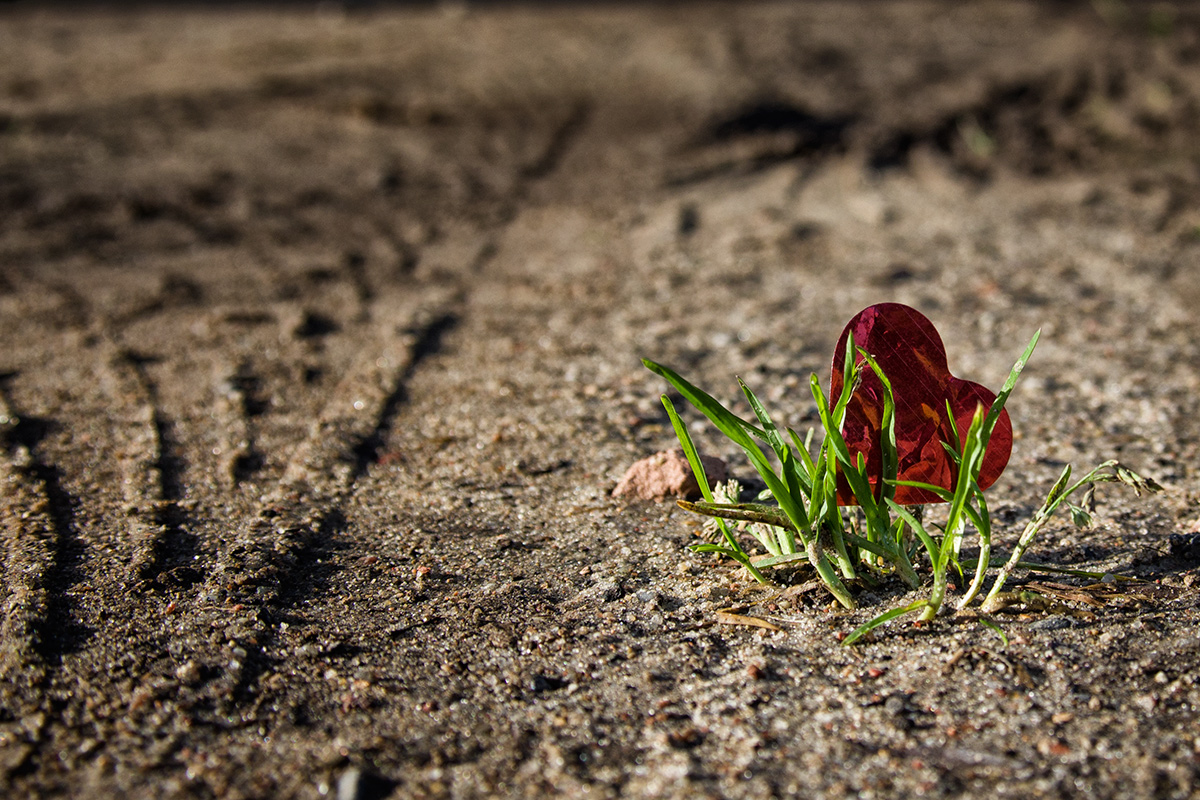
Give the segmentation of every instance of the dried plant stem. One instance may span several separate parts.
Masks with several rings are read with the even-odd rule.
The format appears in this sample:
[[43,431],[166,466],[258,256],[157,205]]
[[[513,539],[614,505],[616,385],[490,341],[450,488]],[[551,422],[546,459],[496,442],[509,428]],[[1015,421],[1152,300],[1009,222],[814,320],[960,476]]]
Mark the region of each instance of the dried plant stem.
[[979,510],[970,512],[972,521],[976,528],[980,544],[980,553],[974,577],[966,592],[957,605],[958,610],[963,610],[971,603],[982,589],[986,579],[991,557],[991,518],[984,494],[980,491],[976,496]]
[[[999,571],[997,577],[982,605],[983,612],[989,612],[998,607],[1000,594],[1011,573],[1020,566],[1024,554],[1054,512],[1072,495],[1084,486],[1102,482],[1120,482],[1131,486],[1139,495],[1143,492],[1154,493],[1163,490],[1157,483],[1130,470],[1115,460],[1109,460],[1099,465],[1077,482],[1066,488],[1071,476],[1071,466],[1067,466],[1050,491],[1044,504],[1026,526],[1009,559]],[[1089,516],[1086,511],[1072,507],[1072,513],[1080,512],[1086,520]]]

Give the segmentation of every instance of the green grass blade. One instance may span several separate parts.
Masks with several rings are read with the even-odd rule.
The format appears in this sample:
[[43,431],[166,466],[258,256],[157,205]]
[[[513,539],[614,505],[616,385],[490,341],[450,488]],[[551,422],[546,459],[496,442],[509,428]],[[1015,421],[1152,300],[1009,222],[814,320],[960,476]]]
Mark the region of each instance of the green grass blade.
[[894,500],[888,499],[887,503],[892,512],[902,519],[917,536],[925,547],[933,564],[936,565],[940,549],[919,520],[906,508],[897,504]]
[[843,530],[842,534],[846,542],[890,561],[894,560],[896,554],[889,549],[886,544],[877,541],[873,541],[859,535],[849,530]]
[[808,445],[812,435],[812,430],[809,431],[808,441],[802,441],[797,433],[793,429],[788,428],[789,435],[802,462],[804,469],[802,476],[805,492],[811,496],[812,485],[817,469],[816,465],[808,449]]
[[854,631],[841,642],[845,646],[852,645],[868,633],[888,621],[920,609],[927,605],[927,600],[920,600],[909,605],[893,609],[878,616],[861,626]]
[[882,384],[884,391],[884,407],[881,419],[881,484],[879,488],[881,499],[894,495],[895,489],[894,480],[898,474],[898,452],[895,428],[895,405],[893,389],[891,382],[874,358],[864,350],[860,349],[860,353]]
[[757,445],[750,436],[746,429],[755,428],[752,424],[729,411],[718,401],[680,376],[669,368],[647,359],[643,359],[643,364],[651,371],[663,378],[672,386],[692,405],[703,414],[725,435],[744,449],[757,449]]
[[1004,646],[1007,647],[1009,643],[1009,640],[1006,634],[1000,626],[990,619],[986,617],[979,617],[978,619],[979,623],[994,631],[1001,640]]
[[[670,369],[647,359],[642,359],[645,366],[665,379],[714,424],[723,433],[741,447],[756,470],[803,538],[809,527],[807,513],[792,497],[785,484],[776,473],[757,444],[745,430],[749,424],[729,411],[711,396],[699,389]],[[682,427],[681,423],[676,429],[677,434]]]
[[737,381],[752,409],[762,426],[766,440],[780,457],[789,449],[786,443],[762,403],[739,376]]
[[952,457],[956,463],[961,456],[962,444],[958,428],[956,417],[954,413],[949,399],[947,398],[945,402],[947,415],[947,419],[949,423],[952,440],[950,444],[943,442],[943,446],[952,447]]
[[693,552],[700,553],[709,553],[713,552],[722,554],[739,561],[739,554],[728,546],[712,543],[701,543],[699,544],[691,545],[690,548]]
[[957,555],[965,520],[963,520],[965,506],[977,490],[977,480],[986,449],[986,443],[982,441],[982,427],[985,420],[980,406],[974,416],[964,444],[963,457],[947,517],[946,528],[947,534],[942,543],[942,551],[935,573],[935,578],[947,565],[952,555]]
[[953,492],[942,487],[923,482],[903,480],[894,481],[895,485],[921,489],[936,494],[939,498],[948,503],[953,500]]
[[981,558],[977,562],[974,578],[958,604],[958,609],[964,609],[971,603],[981,590],[986,579],[987,568],[990,562],[991,544],[991,521],[990,514],[984,494],[979,492],[976,496],[979,506],[978,510],[968,505],[966,512],[976,528],[979,537]]
[[[711,503],[715,500],[702,463],[697,450],[690,435],[669,398],[664,394],[661,398],[681,446],[700,487],[702,495],[707,502]],[[767,580],[750,562],[749,557],[741,547],[727,524],[719,518],[717,522],[730,551],[730,556],[747,568],[758,582],[767,584]]]
[[1021,374],[1038,343],[1041,333],[1040,329],[1035,332],[1023,353],[1014,365],[1000,391],[997,395],[988,412],[983,427],[983,441],[986,445],[1003,409]]
[[[817,377],[814,373],[810,379],[810,388],[817,403],[822,425],[825,431],[825,445],[831,448],[836,461],[842,465],[842,472],[845,476],[855,498],[868,516],[876,511],[874,497],[867,478],[857,469],[857,462],[852,458],[847,445],[840,431],[840,425],[835,421],[834,414],[829,408]],[[837,473],[831,467],[827,469],[831,473]]]
[[[780,473],[793,503],[804,511],[804,520],[811,519],[808,510],[804,508],[805,496],[799,465],[788,443],[781,434],[766,410],[755,394],[739,377],[738,382],[752,409],[762,425],[768,441],[774,450],[780,463]],[[782,528],[780,536],[780,547],[786,553],[796,552],[794,533],[790,526]]]
[[844,412],[859,382],[859,372],[857,364],[858,351],[852,331],[848,335],[843,366],[843,385],[841,394],[833,409],[833,414],[838,430],[844,421]]
[[754,559],[755,565],[761,569],[789,563],[794,563],[808,560],[808,555],[802,552],[776,556],[758,558]]

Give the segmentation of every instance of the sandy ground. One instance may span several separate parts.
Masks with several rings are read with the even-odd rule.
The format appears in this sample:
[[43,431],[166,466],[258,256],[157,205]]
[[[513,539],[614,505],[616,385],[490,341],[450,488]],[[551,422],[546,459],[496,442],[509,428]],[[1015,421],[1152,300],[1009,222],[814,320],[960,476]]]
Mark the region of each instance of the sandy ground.
[[[0,504],[4,616],[0,648],[0,792],[6,796],[171,797],[1200,797],[1200,473],[1200,9],[1176,4],[842,3],[424,9],[50,12],[20,1],[0,9]],[[1018,573],[1055,602],[997,616],[1009,643],[968,617],[889,626],[857,648],[840,647],[837,637],[904,599],[894,585],[859,590],[860,611],[838,611],[821,592],[759,590],[728,563],[689,551],[701,528],[674,505],[613,499],[609,493],[630,464],[674,442],[643,355],[670,364],[730,402],[740,373],[791,426],[815,422],[807,375],[827,376],[839,330],[858,309],[886,299],[915,305],[940,327],[956,374],[997,387],[1035,328],[1045,338],[1009,406],[1018,435],[1008,471],[990,494],[1005,552],[1062,467],[1118,457],[1168,487],[1153,500],[1101,486],[1096,530],[1052,525],[1030,556],[1061,565],[1146,579],[1123,592],[1085,588],[1092,581]],[[702,446],[748,479],[738,454],[694,419]],[[728,608],[779,629],[726,624]],[[800,571],[775,575],[781,585],[806,583]]]

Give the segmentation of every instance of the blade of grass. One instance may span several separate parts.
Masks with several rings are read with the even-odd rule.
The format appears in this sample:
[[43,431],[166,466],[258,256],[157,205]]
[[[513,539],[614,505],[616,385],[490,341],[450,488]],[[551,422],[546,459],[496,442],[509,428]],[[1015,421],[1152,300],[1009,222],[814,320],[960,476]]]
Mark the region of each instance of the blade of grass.
[[725,435],[740,446],[781,507],[789,517],[803,538],[809,527],[807,513],[793,499],[757,444],[746,431],[744,425],[750,425],[729,411],[716,400],[684,379],[672,370],[647,359],[642,359],[645,366],[665,379],[714,424]]
[[1007,647],[1009,643],[1009,640],[1005,632],[995,622],[988,618],[980,616],[978,620],[980,624],[994,631],[1001,640],[1004,646]]
[[1000,391],[991,405],[984,423],[984,434],[983,441],[986,445],[1005,405],[1040,338],[1041,330],[1037,329],[1021,356],[1015,363]]
[[1121,482],[1131,486],[1137,491],[1162,491],[1157,484],[1133,472],[1115,460],[1109,460],[1099,465],[1077,482],[1065,489],[1071,475],[1071,466],[1067,466],[1048,494],[1046,501],[1027,525],[1008,561],[1000,570],[994,583],[983,603],[983,608],[986,612],[995,604],[1005,582],[1020,562],[1025,552],[1057,508],[1079,489],[1092,483],[1109,482]]
[[[946,419],[949,423],[952,441],[948,444],[948,452],[954,460],[956,464],[961,457],[962,445],[957,423],[957,420],[952,408],[950,400],[947,398],[945,402],[947,415]],[[947,443],[943,442],[943,446],[947,446]]]
[[825,430],[825,442],[831,448],[836,461],[842,465],[842,473],[846,478],[856,499],[867,516],[875,511],[874,497],[868,481],[857,469],[857,462],[852,458],[847,445],[840,431],[840,422],[835,422],[834,411],[830,411],[817,377],[814,373],[810,379],[810,388],[817,403],[822,425]]
[[703,414],[725,435],[745,450],[758,450],[758,446],[748,434],[746,429],[757,429],[750,423],[734,414],[705,392],[696,387],[669,368],[647,359],[643,359],[643,363],[648,369],[666,380],[692,405]]
[[[1061,501],[1070,495],[1070,490],[1064,491],[1070,479],[1072,467],[1068,464],[1048,493],[1045,502],[1026,525],[1010,558],[1001,568],[982,605],[985,612],[991,609],[1006,582],[1027,548],[1031,545],[1040,530],[1052,515]],[[1082,485],[1082,481],[1075,486]]]
[[[800,470],[790,447],[781,435],[765,408],[754,393],[739,377],[738,382],[752,409],[762,425],[768,441],[774,450],[780,462],[780,472],[792,500],[798,507],[803,508],[806,494],[799,474]],[[786,554],[796,552],[794,532],[790,526],[781,528],[780,545],[781,551]],[[808,510],[805,510],[805,518],[809,517]]]
[[[883,543],[867,539],[849,530],[844,530],[843,534],[847,542],[853,545],[883,558],[890,562],[895,554]],[[911,588],[916,588],[920,581],[917,581],[916,585],[912,585]]]
[[[644,358],[645,366],[665,379],[732,440],[740,446],[800,535],[811,562],[829,591],[841,605],[849,609],[855,608],[857,604],[828,561],[819,541],[808,533],[809,523],[805,510],[796,503],[757,445],[746,432],[741,421],[714,399],[688,382],[670,369]],[[681,421],[676,414],[672,421],[678,435],[688,435]]]
[[756,557],[753,560],[756,566],[761,569],[794,562],[807,561],[807,554],[802,552],[784,555]]
[[[813,513],[815,518],[828,520],[833,514],[840,514],[837,504],[837,465],[840,461],[843,465],[842,471],[865,514],[869,516],[877,513],[872,492],[863,472],[856,468],[840,430],[840,419],[844,418],[844,410],[850,395],[844,391],[837,405],[831,412],[817,377],[814,373],[810,378],[810,387],[817,405],[825,435],[820,454],[824,463],[821,469],[823,479],[820,510]],[[839,525],[830,529],[840,558],[852,571],[853,567],[849,562]],[[816,484],[814,480],[814,506],[817,497]],[[847,385],[853,374],[847,376]]]
[[982,427],[984,423],[984,416],[980,406],[976,411],[964,443],[963,456],[947,516],[945,532],[934,568],[934,581],[927,605],[920,619],[927,621],[935,617],[944,601],[947,585],[947,568],[952,560],[957,564],[957,555],[966,521],[964,509],[977,489],[977,481],[986,446],[982,441]]
[[953,497],[953,492],[942,487],[923,482],[904,480],[898,480],[894,482],[898,486],[903,486],[922,489],[935,494],[943,501],[948,503],[952,501]]
[[693,502],[681,499],[676,501],[681,508],[694,513],[716,518],[759,523],[780,527],[790,527],[792,524],[789,518],[778,507],[757,503],[742,503],[732,504],[703,501]]
[[932,563],[936,564],[940,550],[939,546],[927,532],[922,523],[905,507],[896,504],[894,500],[888,499],[887,502],[893,513],[904,520],[925,547]]
[[877,488],[879,495],[878,501],[894,495],[895,485],[886,479],[893,478],[898,474],[898,454],[895,429],[895,400],[891,382],[874,358],[864,350],[859,349],[860,353],[882,384],[884,391],[884,408],[880,423],[881,433],[881,479]]
[[[1117,581],[1126,581],[1141,582],[1142,579],[1112,573],[1081,570],[1036,562],[1020,561],[1015,565],[1018,569],[1055,574],[1061,574],[1075,577],[1088,578],[1094,580],[1101,580],[1108,576]],[[999,557],[993,557],[990,562],[990,566],[999,567],[1007,561]],[[968,566],[977,566],[977,560],[968,560],[963,563]]]
[[810,429],[807,440],[802,441],[797,433],[793,429],[788,428],[789,435],[799,455],[804,467],[804,474],[805,482],[804,489],[811,499],[812,484],[816,471],[816,465],[808,449],[812,436],[812,430]]
[[928,600],[920,600],[909,605],[893,609],[878,616],[856,629],[841,642],[845,646],[852,645],[864,636],[881,625],[891,620],[920,609],[927,605]]
[[[668,415],[704,498],[711,503],[714,499],[704,468],[689,432],[676,411],[673,404],[666,395],[662,395],[661,400]],[[746,568],[759,583],[768,583],[767,579],[755,568],[729,528],[722,520],[718,520],[718,525],[728,546],[728,555]]]

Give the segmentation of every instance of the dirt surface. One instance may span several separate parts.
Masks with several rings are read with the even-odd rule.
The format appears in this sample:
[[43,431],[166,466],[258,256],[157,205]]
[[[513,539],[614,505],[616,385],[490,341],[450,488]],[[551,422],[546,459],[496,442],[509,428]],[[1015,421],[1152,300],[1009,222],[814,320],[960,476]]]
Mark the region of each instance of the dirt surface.
[[[1200,8],[1167,4],[847,3],[425,9],[65,12],[16,2],[0,10],[0,460],[4,616],[0,649],[0,793],[7,797],[880,797],[1200,797],[1200,453]],[[1018,435],[1009,469],[990,494],[1005,552],[1066,462],[1085,468],[1114,455],[1168,487],[1154,500],[1101,486],[1096,530],[1053,524],[1030,555],[1045,562],[1146,579],[1137,585],[1020,574],[1054,602],[997,616],[1009,642],[968,616],[886,627],[861,647],[841,648],[837,636],[905,599],[894,585],[858,589],[861,610],[841,612],[799,572],[775,575],[788,592],[757,588],[727,562],[689,552],[700,525],[672,504],[613,499],[611,491],[630,464],[674,443],[643,355],[667,363],[729,402],[740,373],[791,426],[814,424],[808,373],[826,380],[839,330],[862,307],[885,299],[915,305],[940,327],[956,374],[997,387],[1035,328],[1045,337],[1009,406]],[[745,462],[696,421],[699,442],[746,480]]]

